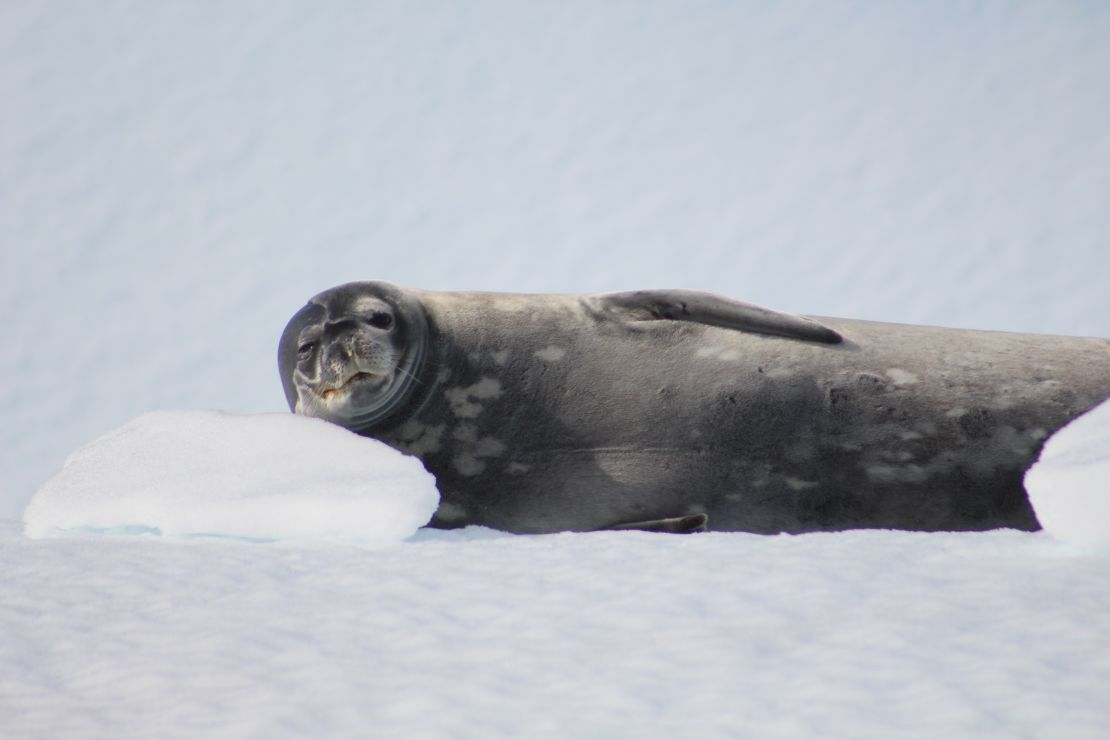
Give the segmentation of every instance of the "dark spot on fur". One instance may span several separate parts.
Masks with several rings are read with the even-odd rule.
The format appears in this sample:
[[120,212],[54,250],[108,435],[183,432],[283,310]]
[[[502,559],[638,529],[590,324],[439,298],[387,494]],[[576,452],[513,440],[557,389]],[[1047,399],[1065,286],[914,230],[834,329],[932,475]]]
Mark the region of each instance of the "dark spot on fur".
[[982,408],[973,408],[959,418],[958,423],[961,429],[968,437],[977,438],[988,436],[992,427],[993,423],[991,412]]

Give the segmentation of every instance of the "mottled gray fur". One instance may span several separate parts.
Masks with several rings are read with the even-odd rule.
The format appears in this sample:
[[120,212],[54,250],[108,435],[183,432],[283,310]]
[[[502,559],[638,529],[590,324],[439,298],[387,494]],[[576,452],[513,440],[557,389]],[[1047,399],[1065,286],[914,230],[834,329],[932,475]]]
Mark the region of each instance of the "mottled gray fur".
[[[282,339],[278,360],[291,408],[336,422],[419,457],[436,477],[443,499],[431,526],[484,525],[516,533],[636,527],[676,532],[707,528],[765,533],[872,528],[951,530],[1039,527],[1022,486],[1022,475],[1049,434],[1110,395],[1110,340],[1015,334],[794,316],[707,294],[684,291],[648,291],[592,296],[422,292],[380,283],[353,283],[323,292],[292,318]],[[385,356],[397,357],[397,372],[375,370]]]

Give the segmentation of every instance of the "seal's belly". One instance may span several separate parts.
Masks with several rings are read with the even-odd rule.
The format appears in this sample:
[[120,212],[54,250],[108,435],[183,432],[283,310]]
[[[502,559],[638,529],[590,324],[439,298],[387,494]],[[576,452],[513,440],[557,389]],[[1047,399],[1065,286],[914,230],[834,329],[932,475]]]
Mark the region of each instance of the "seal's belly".
[[[511,531],[595,530],[621,522],[708,513],[711,528],[757,532],[794,532],[870,527],[952,530],[1011,526],[1034,530],[1037,526],[1021,485],[1021,473],[1032,461],[1046,435],[1102,397],[1075,393],[1076,383],[1028,373],[1029,357],[990,346],[1015,340],[973,337],[967,350],[949,344],[950,354],[966,358],[962,367],[935,367],[927,351],[884,353],[880,340],[871,340],[871,351],[813,348],[773,339],[744,337],[710,328],[664,333],[655,342],[615,343],[606,356],[588,355],[571,344],[558,363],[546,361],[520,384],[508,387],[490,417],[502,423],[484,429],[504,442],[502,454],[487,479],[462,477],[445,462],[438,474],[448,503],[445,514]],[[998,366],[1008,356],[1013,367]]]
[[710,488],[692,485],[704,478],[707,467],[712,465],[703,451],[684,449],[606,447],[586,449],[546,449],[513,453],[500,470],[492,470],[490,475],[464,479],[448,469],[436,473],[444,503],[435,523],[439,526],[474,523],[514,532],[543,532],[565,530],[595,530],[632,521],[657,519],[706,511],[704,495]]

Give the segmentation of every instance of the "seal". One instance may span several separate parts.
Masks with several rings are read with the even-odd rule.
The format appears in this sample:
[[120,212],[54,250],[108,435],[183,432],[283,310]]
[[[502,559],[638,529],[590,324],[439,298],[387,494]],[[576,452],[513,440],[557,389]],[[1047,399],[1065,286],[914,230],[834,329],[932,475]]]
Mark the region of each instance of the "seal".
[[279,367],[289,407],[297,414],[319,417],[418,457],[436,478],[442,501],[429,526],[447,528],[476,524],[516,533],[626,529],[683,532],[705,529],[767,533],[877,528],[930,531],[1039,528],[1021,480],[1047,436],[1110,395],[1110,340],[951,329],[794,315],[692,290],[655,290],[583,296],[416,291],[381,282],[358,282],[323,291],[293,316],[279,341]]

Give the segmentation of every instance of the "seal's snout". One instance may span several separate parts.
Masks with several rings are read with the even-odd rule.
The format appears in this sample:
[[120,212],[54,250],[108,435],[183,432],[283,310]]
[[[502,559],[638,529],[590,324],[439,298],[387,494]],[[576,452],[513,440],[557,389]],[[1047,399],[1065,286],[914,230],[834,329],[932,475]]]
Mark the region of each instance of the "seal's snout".
[[380,374],[369,372],[359,371],[349,375],[342,381],[327,388],[320,393],[321,397],[326,400],[331,400],[342,391],[351,389],[352,387],[365,381],[376,380],[381,380],[383,376]]
[[332,388],[336,388],[344,383],[357,369],[352,370],[353,358],[352,343],[342,338],[328,341],[323,347],[321,363],[321,385]]

